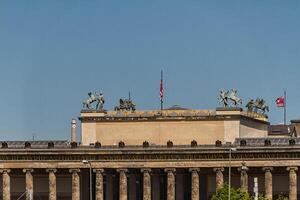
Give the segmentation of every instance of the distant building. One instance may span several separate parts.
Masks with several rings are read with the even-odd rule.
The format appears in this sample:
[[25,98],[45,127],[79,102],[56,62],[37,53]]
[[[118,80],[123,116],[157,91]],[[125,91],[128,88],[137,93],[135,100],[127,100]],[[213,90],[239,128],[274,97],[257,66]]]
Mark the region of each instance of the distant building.
[[[2,177],[0,188],[3,200],[17,199],[23,195],[23,199],[57,199],[88,200],[90,195],[89,179],[90,167],[92,171],[92,194],[94,199],[101,200],[152,200],[166,200],[208,199],[215,193],[216,189],[228,181],[228,170],[230,165],[232,170],[231,183],[234,187],[239,187],[252,193],[254,185],[253,181],[254,177],[258,177],[258,191],[270,199],[280,194],[288,195],[291,200],[297,200],[299,186],[297,182],[298,167],[300,163],[300,141],[297,137],[300,121],[294,120],[288,127],[282,126],[271,126],[263,115],[245,112],[237,108],[233,108],[210,110],[194,110],[184,109],[177,106],[161,111],[138,111],[132,112],[112,111],[102,112],[91,110],[84,110],[80,113],[81,129],[81,141],[76,143],[76,121],[72,120],[72,133],[71,142],[65,141],[2,141],[0,152],[0,173]],[[229,152],[231,152],[231,160],[229,163]]]

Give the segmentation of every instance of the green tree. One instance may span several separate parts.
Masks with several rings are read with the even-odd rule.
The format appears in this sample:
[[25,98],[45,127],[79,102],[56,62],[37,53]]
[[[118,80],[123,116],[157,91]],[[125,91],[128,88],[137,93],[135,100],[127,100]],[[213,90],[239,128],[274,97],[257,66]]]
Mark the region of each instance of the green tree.
[[[229,196],[231,197],[230,200],[253,200],[254,198],[249,195],[249,193],[241,189],[236,189],[231,187],[230,192],[231,195]],[[216,193],[211,199],[212,200],[228,200],[229,192],[229,186],[228,184],[224,184],[224,185],[222,188],[218,189]],[[260,195],[258,199],[259,200],[265,200],[267,199]]]
[[[245,191],[240,189],[236,189],[231,187],[230,192],[231,200],[251,200],[251,198],[249,194]],[[214,194],[211,200],[228,200],[229,194],[229,186],[228,184],[224,184],[224,186],[222,188],[218,189],[215,195]]]
[[288,197],[283,196],[285,195],[280,194],[277,199],[278,200],[288,200]]

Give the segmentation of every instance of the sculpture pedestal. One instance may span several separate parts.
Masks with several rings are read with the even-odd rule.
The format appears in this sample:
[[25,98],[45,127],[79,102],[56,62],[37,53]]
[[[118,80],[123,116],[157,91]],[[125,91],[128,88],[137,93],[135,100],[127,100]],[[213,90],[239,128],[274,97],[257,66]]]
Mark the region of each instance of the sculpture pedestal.
[[80,116],[81,117],[87,117],[85,116],[92,117],[101,117],[106,116],[104,115],[108,112],[106,110],[102,110],[90,109],[83,109],[82,111],[81,109]]
[[243,110],[242,108],[238,107],[219,107],[217,108],[216,109],[216,114],[219,115],[241,115],[241,113]]

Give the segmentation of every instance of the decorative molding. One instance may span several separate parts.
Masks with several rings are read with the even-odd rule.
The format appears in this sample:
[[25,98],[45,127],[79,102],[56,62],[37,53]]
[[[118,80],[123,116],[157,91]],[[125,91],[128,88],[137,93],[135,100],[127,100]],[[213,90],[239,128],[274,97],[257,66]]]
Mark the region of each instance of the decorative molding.
[[23,170],[22,169],[23,173],[28,173],[26,172],[33,173],[34,170],[30,168],[31,169],[26,169],[28,168],[24,169]]
[[264,167],[261,169],[265,172],[269,172],[273,171],[274,168],[272,167]]
[[48,173],[51,172],[56,173],[57,171],[57,169],[53,168],[50,168],[46,169],[47,174]]
[[102,175],[104,173],[104,169],[100,168],[97,168],[93,169],[94,174],[95,173],[99,173],[99,171]]
[[287,171],[297,171],[298,169],[298,167],[294,166],[290,166],[292,167],[287,167]]
[[224,172],[224,168],[222,167],[217,167],[212,169],[214,170],[212,171],[217,172]]
[[166,168],[163,170],[167,173],[176,173],[176,168]]
[[[20,152],[13,151],[8,153],[7,151],[2,153],[0,151],[0,160],[5,163],[7,161],[67,161],[77,161],[81,162],[82,160],[101,161],[172,161],[217,161],[228,160],[228,153],[226,150],[220,149],[220,151],[212,151],[210,152],[200,151],[196,149],[193,151],[188,151],[183,150],[179,151],[168,148],[161,151],[154,151],[152,149],[141,151],[128,150],[120,152],[121,151],[103,152],[100,151],[96,152],[92,151],[88,152],[85,150],[73,152],[71,151],[63,151],[60,153],[56,151],[55,153],[47,152],[40,152],[36,151],[32,152],[28,151],[18,151]],[[268,150],[263,150],[253,150],[252,152],[248,150],[236,152],[237,153],[232,154],[232,161],[236,160],[240,161],[247,160],[300,160],[300,151],[284,151],[280,152],[276,149]]]
[[6,173],[10,173],[12,171],[9,169],[0,169],[0,174]]
[[189,172],[195,172],[199,173],[200,172],[200,168],[189,168]]

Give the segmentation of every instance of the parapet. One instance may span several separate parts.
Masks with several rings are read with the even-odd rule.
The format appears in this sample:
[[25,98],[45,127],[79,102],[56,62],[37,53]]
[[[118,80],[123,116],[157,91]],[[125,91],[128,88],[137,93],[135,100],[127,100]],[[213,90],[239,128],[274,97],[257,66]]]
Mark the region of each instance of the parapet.
[[244,117],[248,118],[250,120],[256,120],[268,123],[268,120],[265,115],[260,114],[252,112],[246,112],[241,109],[243,108],[218,108],[215,110],[211,109],[207,110],[191,110],[187,109],[181,110],[159,110],[137,111],[133,112],[129,111],[110,111],[88,110],[83,110],[81,111],[79,119],[84,122],[89,121],[132,121],[136,120],[140,121],[144,121],[151,120],[149,121],[158,120],[156,121],[165,120],[197,120],[218,119]]

